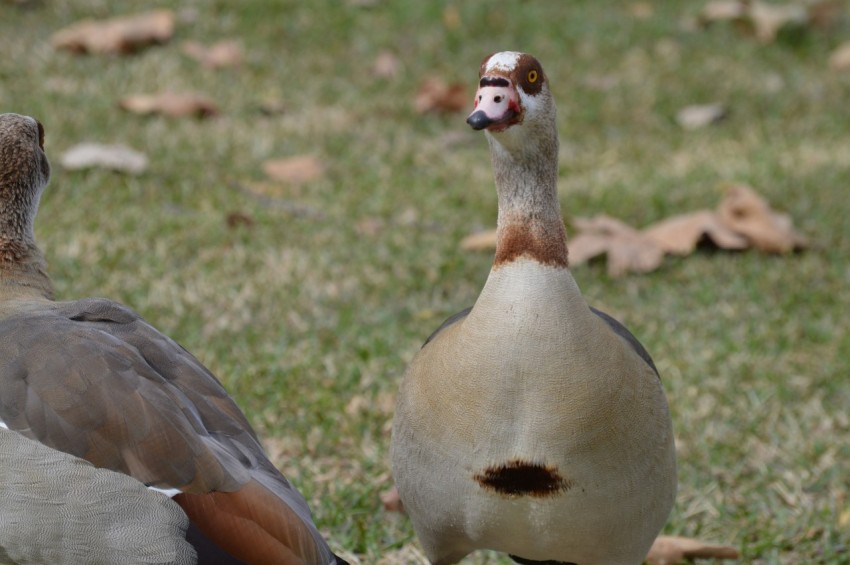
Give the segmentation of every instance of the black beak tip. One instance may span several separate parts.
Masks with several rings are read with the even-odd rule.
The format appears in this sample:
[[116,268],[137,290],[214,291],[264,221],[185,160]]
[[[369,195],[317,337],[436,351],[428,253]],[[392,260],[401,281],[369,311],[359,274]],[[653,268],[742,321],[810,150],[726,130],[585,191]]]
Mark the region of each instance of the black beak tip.
[[493,120],[490,119],[483,110],[479,110],[474,112],[467,118],[466,122],[475,130],[480,130],[484,129],[493,123]]

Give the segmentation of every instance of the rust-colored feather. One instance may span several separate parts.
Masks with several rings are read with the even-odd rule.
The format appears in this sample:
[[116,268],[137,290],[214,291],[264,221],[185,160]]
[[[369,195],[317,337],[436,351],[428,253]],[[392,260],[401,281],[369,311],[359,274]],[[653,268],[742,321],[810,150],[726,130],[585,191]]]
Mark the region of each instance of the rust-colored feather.
[[283,565],[308,565],[322,562],[312,534],[292,509],[255,479],[236,492],[215,492],[204,494],[179,494],[173,498],[183,509],[195,525],[206,535],[233,556],[250,565],[278,564]]

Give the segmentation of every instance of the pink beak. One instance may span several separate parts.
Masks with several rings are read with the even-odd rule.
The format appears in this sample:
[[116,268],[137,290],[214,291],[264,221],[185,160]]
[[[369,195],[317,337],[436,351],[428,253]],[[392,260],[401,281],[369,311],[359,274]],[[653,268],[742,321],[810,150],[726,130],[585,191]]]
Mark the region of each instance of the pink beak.
[[506,128],[520,113],[519,97],[515,88],[508,80],[501,77],[493,77],[485,76],[480,80],[480,84],[475,96],[474,109],[466,121],[475,130],[487,129],[491,131],[500,131]]

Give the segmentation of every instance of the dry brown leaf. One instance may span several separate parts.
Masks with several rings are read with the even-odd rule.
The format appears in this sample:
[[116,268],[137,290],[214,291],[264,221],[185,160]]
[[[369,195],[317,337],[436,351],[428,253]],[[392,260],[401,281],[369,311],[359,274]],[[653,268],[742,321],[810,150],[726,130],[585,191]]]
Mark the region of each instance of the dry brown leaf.
[[244,59],[244,55],[242,46],[237,40],[224,40],[208,46],[205,46],[197,42],[191,41],[187,41],[182,44],[182,49],[183,53],[199,62],[203,66],[207,68],[214,69],[240,65]]
[[829,59],[829,65],[831,69],[841,72],[850,72],[850,42],[845,42],[833,51]]
[[325,168],[322,162],[318,157],[311,155],[302,155],[298,156],[269,160],[264,162],[262,166],[266,175],[275,180],[293,184],[301,184],[321,178],[325,172]]
[[788,215],[774,211],[767,202],[750,187],[745,185],[732,185],[728,190],[718,209],[718,217],[727,227],[749,239],[755,247],[763,251],[775,253],[786,253],[806,246],[806,239],[796,232]]
[[651,3],[644,1],[636,1],[638,2],[633,2],[629,5],[628,10],[632,17],[639,20],[645,20],[651,18],[654,14],[654,7]]
[[845,8],[844,3],[840,0],[817,0],[808,4],[808,13],[811,26],[819,29],[826,30],[833,29],[841,23],[845,15]]
[[119,101],[119,106],[128,111],[138,114],[146,114],[159,113],[171,117],[196,116],[201,118],[215,115],[219,112],[216,104],[204,94],[193,93],[164,92],[159,94],[142,94],[126,96]]
[[768,43],[774,41],[781,30],[789,28],[803,28],[809,24],[808,10],[801,4],[790,3],[783,5],[778,5],[754,0],[750,5],[749,16],[756,38],[763,43]]
[[102,168],[130,174],[141,174],[148,166],[147,156],[126,146],[118,144],[87,143],[78,144],[65,151],[60,157],[60,163],[65,169],[74,170],[93,168]]
[[382,78],[394,78],[399,74],[401,65],[399,58],[393,53],[385,50],[380,52],[377,56],[373,64],[372,71],[373,75]]
[[580,233],[570,238],[568,244],[569,252],[569,260],[572,265],[579,265],[587,262],[594,258],[603,254],[607,251],[610,239],[608,235],[585,233]]
[[637,230],[614,218],[602,215],[591,218],[575,218],[574,224],[578,232],[569,245],[571,263],[577,264],[602,254],[607,254],[607,271],[610,277],[618,277],[631,272],[642,273],[654,271],[663,263],[664,251],[650,239]]
[[55,49],[66,49],[77,54],[90,53],[110,53],[129,54],[149,45],[163,43],[172,37],[174,30],[174,13],[169,10],[157,10],[150,12],[104,20],[82,20],[53,34],[51,42]]
[[394,486],[388,490],[379,494],[385,511],[394,512],[404,512],[403,504],[398,493],[397,488]]
[[465,109],[472,99],[467,97],[466,88],[463,83],[448,84],[440,78],[431,78],[424,81],[420,86],[414,99],[414,107],[417,112],[424,113],[432,111],[447,112],[455,112]]
[[740,555],[735,548],[727,546],[709,544],[693,539],[675,536],[659,536],[654,542],[645,560],[651,565],[677,565],[685,561],[698,558],[711,559],[737,559]]
[[674,216],[658,222],[649,226],[643,230],[644,235],[657,244],[664,252],[679,255],[686,255],[692,253],[703,239],[708,239],[721,249],[736,250],[744,249],[749,246],[747,238],[737,234],[720,221],[716,213],[709,210],[703,210],[692,213]]
[[485,251],[495,249],[497,238],[497,233],[495,229],[490,230],[481,231],[470,234],[463,239],[460,244],[461,249],[467,251]]
[[241,226],[248,228],[253,227],[254,221],[252,217],[246,213],[239,211],[233,211],[228,213],[225,219],[227,225],[229,229],[235,229]]
[[722,104],[716,103],[701,105],[692,105],[681,109],[676,116],[677,123],[683,128],[689,130],[693,130],[717,123],[725,118],[728,113],[726,107]]
[[775,40],[780,31],[786,29],[807,27],[812,22],[808,8],[801,3],[790,2],[782,5],[755,0],[718,0],[707,3],[698,16],[698,21],[704,26],[719,22],[731,22],[744,33],[755,36],[761,43],[768,43]]
[[719,22],[734,21],[744,18],[746,16],[747,8],[746,3],[739,0],[715,0],[707,3],[698,15],[698,21],[704,26]]

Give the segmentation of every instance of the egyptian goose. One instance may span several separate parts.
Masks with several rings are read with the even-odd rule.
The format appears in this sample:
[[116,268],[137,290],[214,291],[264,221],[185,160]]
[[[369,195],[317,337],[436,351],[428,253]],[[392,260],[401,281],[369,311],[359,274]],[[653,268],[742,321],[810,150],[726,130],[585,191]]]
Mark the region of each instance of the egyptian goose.
[[649,355],[629,331],[611,317],[588,306],[568,268],[566,239],[557,192],[558,144],[555,107],[544,70],[534,56],[505,51],[486,58],[481,65],[474,109],[466,121],[476,130],[484,130],[489,143],[498,196],[497,246],[492,269],[474,307],[447,320],[413,358],[401,383],[392,433],[391,458],[398,492],[428,559],[438,565],[455,563],[472,551],[484,548],[507,553],[518,562],[574,563],[580,565],[640,564],[669,515],[676,492],[676,464],[671,419],[659,376]]
[[[334,555],[316,528],[304,498],[269,461],[246,418],[215,377],[196,358],[124,305],[102,298],[55,302],[43,255],[35,244],[33,225],[42,191],[49,180],[50,168],[43,147],[43,128],[34,118],[12,114],[0,116],[0,421],[5,427],[52,448],[86,460],[96,467],[118,471],[171,496],[190,520],[186,537],[196,551],[198,563],[291,564],[325,565],[345,562]],[[131,527],[122,534],[131,537],[137,534]],[[62,543],[61,538],[42,542]]]

